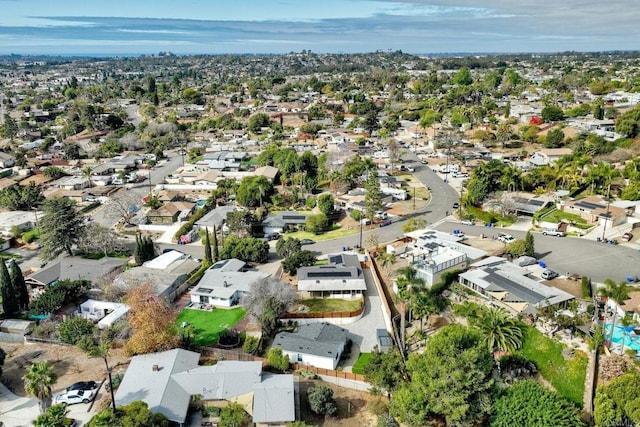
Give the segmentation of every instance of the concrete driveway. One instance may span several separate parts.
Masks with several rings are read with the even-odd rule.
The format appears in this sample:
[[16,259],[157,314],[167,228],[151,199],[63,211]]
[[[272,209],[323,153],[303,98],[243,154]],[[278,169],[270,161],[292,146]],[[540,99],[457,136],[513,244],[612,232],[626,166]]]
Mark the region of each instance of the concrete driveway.
[[356,344],[361,352],[371,352],[377,343],[376,329],[386,329],[382,311],[382,303],[378,292],[372,277],[372,273],[370,269],[363,269],[367,288],[365,300],[365,310],[361,318],[353,323],[341,326],[349,331],[351,340],[355,346]]
[[39,415],[39,408],[37,399],[17,396],[8,389],[0,382],[0,418],[6,427],[23,427],[31,426],[32,421]]

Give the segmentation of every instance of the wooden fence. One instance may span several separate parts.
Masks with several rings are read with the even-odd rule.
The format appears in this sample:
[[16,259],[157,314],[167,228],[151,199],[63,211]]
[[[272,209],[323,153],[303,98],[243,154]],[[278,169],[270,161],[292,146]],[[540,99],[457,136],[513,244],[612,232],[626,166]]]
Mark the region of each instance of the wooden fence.
[[239,349],[232,350],[213,347],[200,347],[200,352],[208,356],[212,356],[219,360],[249,361],[261,361],[263,366],[267,366],[268,362],[266,358],[255,356],[251,354],[248,354]]
[[365,382],[365,376],[349,372],[340,371],[332,370],[299,364],[291,364],[291,368],[295,371],[301,370],[306,371],[313,373],[317,375],[327,376],[341,379]]

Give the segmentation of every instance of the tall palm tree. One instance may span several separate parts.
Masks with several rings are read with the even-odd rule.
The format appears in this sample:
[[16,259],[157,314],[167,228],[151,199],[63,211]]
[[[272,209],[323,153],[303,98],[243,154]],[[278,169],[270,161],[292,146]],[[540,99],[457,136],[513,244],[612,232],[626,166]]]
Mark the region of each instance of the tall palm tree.
[[115,414],[116,408],[115,399],[113,390],[113,386],[111,374],[111,369],[108,363],[108,359],[110,355],[111,345],[110,341],[104,340],[100,340],[100,342],[96,344],[93,343],[82,346],[81,347],[86,353],[90,358],[99,358],[103,359],[105,365],[106,371],[108,375],[111,394],[112,406]]
[[[606,279],[604,282],[605,287],[602,289],[601,294],[606,297],[613,300],[618,306],[624,305],[624,301],[629,298],[629,289],[628,284],[624,281],[617,283],[610,279]],[[609,341],[611,341],[614,333],[617,315],[617,309],[618,308],[614,309]]]
[[84,175],[89,181],[89,187],[91,187],[93,186],[92,177],[93,168],[91,166],[87,166],[82,169],[83,176]]
[[401,318],[401,336],[403,347],[405,343],[406,315],[407,307],[409,307],[409,321],[411,321],[412,313],[412,309],[415,305],[415,302],[419,296],[425,289],[425,280],[417,276],[417,272],[413,267],[409,266],[399,270],[400,275],[397,280],[398,294],[401,304],[401,308],[400,312]]
[[507,311],[501,308],[492,306],[484,308],[479,312],[479,316],[475,319],[472,319],[472,325],[479,329],[483,334],[488,347],[489,351],[493,353],[497,351],[514,351],[521,347],[523,340],[523,329],[517,320],[511,317]]
[[392,253],[387,252],[383,252],[378,258],[382,267],[385,268],[388,277],[390,274],[390,268],[395,264],[396,260],[396,255]]
[[53,369],[53,365],[46,361],[34,362],[28,368],[26,373],[23,377],[25,391],[26,391],[28,395],[36,397],[39,401],[40,411],[43,412],[51,405],[52,387],[57,381],[57,376]]

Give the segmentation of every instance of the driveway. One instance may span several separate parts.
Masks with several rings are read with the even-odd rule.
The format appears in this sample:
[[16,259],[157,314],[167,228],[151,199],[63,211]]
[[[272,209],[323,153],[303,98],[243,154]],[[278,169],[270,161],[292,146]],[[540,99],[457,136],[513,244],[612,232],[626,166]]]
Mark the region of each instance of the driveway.
[[31,426],[32,421],[36,418],[39,413],[38,401],[34,398],[20,397],[14,394],[0,382],[0,419],[4,423],[4,427],[14,427]]
[[343,328],[348,330],[353,344],[358,346],[361,352],[371,352],[377,343],[376,329],[382,329],[386,330],[382,309],[382,303],[373,279],[373,277],[370,269],[364,269],[364,275],[367,287],[365,302],[365,310],[361,318],[355,322],[347,325],[342,325]]

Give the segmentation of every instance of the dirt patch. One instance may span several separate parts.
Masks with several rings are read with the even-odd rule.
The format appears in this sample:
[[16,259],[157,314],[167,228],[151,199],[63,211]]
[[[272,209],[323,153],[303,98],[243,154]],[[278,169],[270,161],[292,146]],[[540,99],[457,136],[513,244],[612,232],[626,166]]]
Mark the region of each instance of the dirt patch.
[[[15,344],[3,343],[2,347],[8,354],[3,368],[2,381],[12,392],[20,396],[26,396],[24,389],[23,377],[31,363],[47,360],[53,364],[55,372],[58,376],[58,380],[53,387],[54,393],[61,390],[78,381],[92,381],[101,382],[106,376],[104,361],[99,358],[88,358],[78,347],[43,344]],[[124,355],[121,349],[113,349],[109,360],[110,366],[114,367],[113,375],[124,372],[130,359]]]
[[485,238],[477,237],[470,237],[463,242],[467,245],[491,253],[506,248],[505,244],[499,241],[493,239],[489,236],[485,235]]
[[[358,391],[340,387],[332,384],[317,380],[315,381],[305,380],[299,382],[300,390],[300,403],[301,419],[311,425],[322,426],[359,427],[376,425],[376,416],[369,411],[367,404],[376,397],[366,392]],[[337,416],[324,418],[312,412],[309,406],[307,395],[308,389],[319,384],[325,385],[333,390],[335,399],[339,410]]]
[[562,279],[552,279],[554,280],[544,282],[557,288],[569,293],[577,298],[582,298],[582,292],[581,281],[577,281]]

